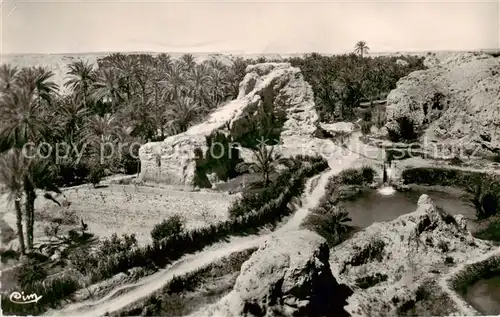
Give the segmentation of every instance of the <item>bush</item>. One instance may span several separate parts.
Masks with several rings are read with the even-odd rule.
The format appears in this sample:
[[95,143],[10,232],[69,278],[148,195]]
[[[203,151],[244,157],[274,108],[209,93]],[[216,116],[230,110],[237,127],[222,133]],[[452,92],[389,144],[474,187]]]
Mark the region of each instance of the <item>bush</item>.
[[371,131],[372,123],[368,121],[364,121],[362,122],[361,123],[361,131],[363,135],[367,135],[371,133]]
[[158,224],[156,224],[151,232],[151,236],[154,241],[159,241],[163,239],[180,233],[184,230],[184,226],[185,222],[179,215],[173,215]]
[[20,256],[20,253],[17,251],[13,249],[9,248],[10,249],[0,249],[0,259],[2,263],[6,263],[9,261],[7,260],[13,259],[18,260]]
[[370,275],[359,278],[358,277],[355,281],[357,286],[363,289],[366,289],[375,286],[375,285],[385,281],[389,278],[386,274],[375,273],[374,275]]
[[476,238],[484,240],[488,240],[498,242],[500,242],[500,221],[496,221],[489,223],[489,224],[486,228],[479,230],[473,234]]
[[68,300],[79,288],[79,284],[77,280],[67,277],[54,279],[47,283],[43,283],[39,281],[23,288],[24,294],[32,294],[43,295],[36,304],[30,304],[22,305],[14,303],[9,300],[2,300],[2,309],[4,314],[9,315],[35,315],[35,316],[43,314],[49,308],[57,308],[61,302]]
[[33,285],[37,282],[41,282],[46,278],[48,274],[44,267],[39,263],[35,261],[29,261],[28,263],[20,267],[16,272],[17,280],[22,289],[26,289]]
[[416,133],[416,129],[415,125],[411,119],[405,116],[403,116],[396,119],[397,128],[388,128],[388,135],[390,140],[394,142],[405,141],[413,141],[418,138],[418,134]]
[[375,170],[370,166],[363,166],[361,169],[361,173],[365,183],[372,183],[376,174]]
[[338,174],[338,178],[340,182],[340,184],[347,185],[361,185],[365,183],[365,178],[362,171],[360,169],[350,168],[348,169],[343,170]]
[[311,213],[304,222],[304,227],[314,231],[326,239],[331,248],[346,240],[349,234],[354,228],[348,224],[346,224],[352,220],[348,217],[348,213],[334,207],[327,210],[323,209],[313,209]]
[[103,166],[102,165],[98,165],[92,168],[91,167],[90,173],[88,177],[88,179],[93,186],[96,187],[105,176],[105,171]]

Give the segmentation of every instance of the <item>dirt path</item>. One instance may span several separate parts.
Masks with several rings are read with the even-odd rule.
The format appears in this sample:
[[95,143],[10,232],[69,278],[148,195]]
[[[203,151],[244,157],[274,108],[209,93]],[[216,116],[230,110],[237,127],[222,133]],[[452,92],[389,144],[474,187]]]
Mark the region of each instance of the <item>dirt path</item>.
[[[183,275],[192,271],[200,267],[211,263],[233,253],[261,245],[267,239],[273,235],[286,231],[298,229],[303,220],[307,216],[308,210],[316,205],[320,198],[324,195],[325,187],[330,176],[337,173],[350,166],[355,159],[358,158],[358,154],[350,153],[345,156],[342,162],[335,161],[330,163],[330,169],[322,173],[315,188],[309,194],[309,190],[312,185],[312,179],[308,179],[302,200],[303,204],[301,208],[297,210],[288,222],[274,232],[270,234],[262,236],[249,236],[242,238],[235,238],[230,242],[220,245],[217,249],[209,247],[205,250],[195,254],[187,255],[169,267],[142,279],[135,283],[123,285],[101,299],[95,301],[89,300],[79,303],[72,304],[58,311],[49,311],[46,315],[55,316],[102,316],[107,312],[111,313],[119,310],[131,304],[148,297],[161,288],[175,276]],[[124,289],[132,289],[129,292],[123,293]]]

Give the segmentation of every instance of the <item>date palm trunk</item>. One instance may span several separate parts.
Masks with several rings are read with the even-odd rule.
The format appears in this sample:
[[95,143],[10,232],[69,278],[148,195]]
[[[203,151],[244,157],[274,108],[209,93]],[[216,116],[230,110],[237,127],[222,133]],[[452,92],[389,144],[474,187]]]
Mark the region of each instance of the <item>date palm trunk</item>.
[[20,198],[16,198],[15,203],[14,201],[16,213],[16,219],[17,231],[19,242],[21,254],[26,254],[26,250],[22,222],[22,216],[21,203]]
[[27,241],[27,249],[28,251],[33,249],[33,245],[34,237],[33,233],[34,229],[34,206],[36,195],[35,189],[30,182],[25,182],[26,204],[25,202],[26,217],[26,221]]

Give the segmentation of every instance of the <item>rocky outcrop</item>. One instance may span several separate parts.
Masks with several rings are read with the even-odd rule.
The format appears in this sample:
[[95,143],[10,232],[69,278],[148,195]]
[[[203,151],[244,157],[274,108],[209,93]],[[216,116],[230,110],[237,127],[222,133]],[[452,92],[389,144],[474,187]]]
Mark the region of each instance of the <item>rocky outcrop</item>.
[[[195,172],[194,149],[199,147],[205,152],[207,148],[206,137],[216,130],[227,133],[236,125],[246,127],[240,123],[258,115],[263,108],[270,106],[287,117],[283,125],[278,148],[285,157],[300,154],[309,155],[322,152],[333,152],[335,147],[332,141],[313,137],[318,119],[314,106],[313,92],[310,86],[304,79],[299,69],[292,66],[288,63],[265,63],[248,66],[246,76],[240,84],[239,97],[213,112],[207,120],[200,124],[193,126],[185,132],[178,135],[170,136],[162,142],[148,143],[140,148],[141,170],[139,181],[153,181],[165,183],[190,185]],[[249,154],[243,150],[242,153]]]
[[[426,291],[435,294],[439,291],[426,290],[425,285],[434,283],[452,268],[468,260],[473,259],[492,249],[492,246],[484,241],[473,238],[468,230],[465,218],[461,215],[451,216],[439,210],[427,195],[422,195],[419,200],[417,210],[389,222],[375,223],[335,248],[331,252],[330,263],[334,276],[340,283],[344,283],[353,288],[354,293],[348,300],[346,310],[354,316],[401,316],[417,302],[421,300]],[[462,313],[458,307],[451,305],[455,312]]]
[[237,279],[233,290],[217,303],[203,310],[203,316],[312,316],[347,316],[343,308],[346,298],[353,292],[344,285],[339,285],[333,276],[328,263],[329,250],[325,240],[313,232],[306,230],[300,230],[271,238],[242,265],[240,274]]
[[500,58],[495,58],[487,54],[475,53],[458,53],[454,54],[429,55],[424,62],[428,69],[414,72],[398,81],[397,87],[387,96],[387,117],[389,126],[394,125],[395,119],[401,116],[407,116],[422,129],[426,130],[424,136],[429,146],[436,141],[448,151],[453,147],[458,151],[461,144],[469,152],[478,148],[478,152],[489,153],[500,150]]

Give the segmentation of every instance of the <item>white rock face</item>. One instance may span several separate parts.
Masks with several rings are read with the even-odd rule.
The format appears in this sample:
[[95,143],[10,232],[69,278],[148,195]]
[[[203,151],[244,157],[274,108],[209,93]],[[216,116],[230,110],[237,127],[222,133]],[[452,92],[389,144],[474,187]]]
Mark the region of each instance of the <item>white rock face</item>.
[[[402,216],[390,222],[375,223],[357,234],[331,251],[330,264],[333,274],[339,283],[344,283],[353,289],[354,293],[348,300],[348,305],[345,309],[353,316],[398,316],[397,309],[406,302],[416,299],[416,292],[419,286],[425,281],[431,280],[436,281],[454,267],[470,259],[474,259],[492,249],[492,246],[484,241],[476,239],[467,231],[465,218],[460,215],[452,217],[437,210],[431,199],[426,195],[422,195],[418,202],[418,207],[416,211]],[[357,287],[357,279],[372,276],[377,273],[386,276],[386,280],[368,288],[364,289]],[[448,256],[448,263],[444,262]],[[454,263],[449,263],[451,258]]]
[[217,303],[203,309],[202,313],[198,312],[193,315],[198,315],[218,317],[243,316],[346,316],[344,309],[345,299],[353,292],[344,285],[339,285],[333,277],[328,263],[329,251],[325,240],[317,234],[307,230],[299,230],[276,236],[270,239],[262,246],[242,265],[240,274],[237,279],[233,290]]
[[431,55],[426,58],[424,63],[429,69],[414,72],[399,81],[396,88],[387,97],[387,113],[388,125],[392,125],[395,119],[401,116],[408,116],[419,126],[427,129],[424,136],[429,144],[433,141],[437,141],[448,149],[454,146],[457,150],[462,143],[464,147],[476,149],[479,144],[484,151],[500,148],[500,58],[495,58],[487,54],[469,53],[459,53],[455,54]]
[[[290,156],[300,154],[311,155],[333,146],[332,141],[328,140],[316,139],[311,136],[315,129],[318,117],[314,107],[314,101],[312,89],[304,79],[299,69],[293,67],[288,63],[264,63],[247,66],[247,74],[241,84],[238,98],[215,111],[205,122],[194,126],[184,133],[169,137],[162,142],[148,143],[140,148],[141,170],[139,181],[149,181],[175,184],[190,185],[195,171],[194,150],[197,146],[205,152],[207,148],[206,137],[216,130],[224,130],[233,126],[235,122],[255,115],[265,102],[272,102],[273,108],[287,113],[281,136],[281,143],[278,147],[284,156]],[[247,151],[243,151],[242,159],[247,159],[251,156]]]

